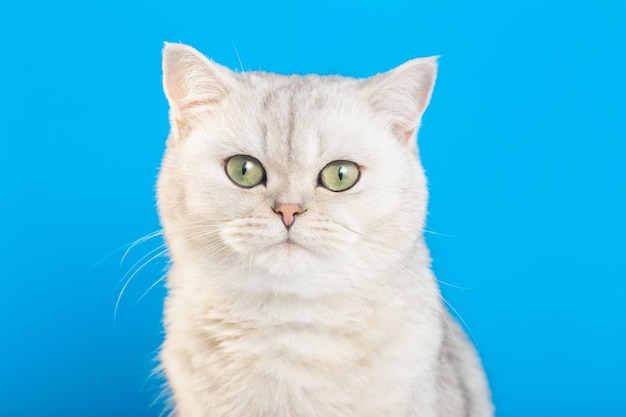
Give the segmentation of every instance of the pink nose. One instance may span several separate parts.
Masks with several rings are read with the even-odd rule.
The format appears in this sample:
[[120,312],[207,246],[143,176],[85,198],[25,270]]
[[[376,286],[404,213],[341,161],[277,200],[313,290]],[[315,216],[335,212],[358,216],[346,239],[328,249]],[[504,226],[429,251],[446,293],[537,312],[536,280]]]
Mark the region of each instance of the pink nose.
[[286,227],[288,228],[294,223],[295,219],[295,215],[304,212],[297,204],[282,204],[278,206],[273,208],[274,212],[282,216],[282,220]]

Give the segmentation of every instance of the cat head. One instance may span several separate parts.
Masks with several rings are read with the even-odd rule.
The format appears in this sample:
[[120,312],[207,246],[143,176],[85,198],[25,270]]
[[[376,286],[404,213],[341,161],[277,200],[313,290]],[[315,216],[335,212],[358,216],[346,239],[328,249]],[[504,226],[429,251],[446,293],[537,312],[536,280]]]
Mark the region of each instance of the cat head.
[[436,58],[414,59],[388,72],[362,79],[335,76],[299,75],[286,76],[261,72],[236,73],[210,60],[191,47],[179,44],[166,44],[163,57],[164,90],[170,105],[171,130],[159,178],[158,199],[160,215],[174,264],[185,262],[208,270],[217,284],[308,294],[351,286],[358,280],[355,268],[372,271],[407,255],[421,240],[427,201],[426,181],[418,157],[416,137],[423,113],[429,102],[436,75]]

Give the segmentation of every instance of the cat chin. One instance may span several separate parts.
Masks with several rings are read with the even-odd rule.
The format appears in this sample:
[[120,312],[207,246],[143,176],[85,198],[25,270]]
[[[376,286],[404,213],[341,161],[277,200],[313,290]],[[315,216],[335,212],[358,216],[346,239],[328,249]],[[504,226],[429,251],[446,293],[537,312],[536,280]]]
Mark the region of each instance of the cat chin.
[[317,264],[315,257],[310,251],[301,245],[290,240],[287,240],[272,246],[255,257],[256,262],[259,267],[265,270],[270,274],[279,276],[284,275],[304,274]]
[[285,242],[255,255],[252,262],[258,274],[252,274],[252,281],[247,281],[245,287],[249,290],[253,287],[264,293],[269,292],[276,294],[293,295],[304,298],[313,298],[324,295],[344,293],[352,287],[350,274],[346,274],[345,260],[341,260],[336,257],[325,256],[311,251],[297,244]]

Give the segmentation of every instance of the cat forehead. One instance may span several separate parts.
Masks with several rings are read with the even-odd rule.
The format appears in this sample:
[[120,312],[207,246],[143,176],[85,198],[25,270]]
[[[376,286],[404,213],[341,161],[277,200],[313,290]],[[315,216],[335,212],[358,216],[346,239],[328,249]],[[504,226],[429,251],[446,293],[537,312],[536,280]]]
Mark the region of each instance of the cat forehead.
[[249,73],[250,80],[247,99],[254,101],[260,114],[270,120],[280,118],[287,118],[306,113],[309,119],[324,112],[341,110],[342,107],[348,108],[348,102],[354,102],[357,98],[354,94],[359,83],[356,79],[338,76],[300,75],[293,75],[287,76],[268,73]]
[[257,139],[262,147],[262,153],[283,165],[292,165],[296,161],[301,164],[308,162],[316,164],[318,159],[339,158],[347,158],[359,132],[367,112],[366,101],[354,92],[359,88],[358,80],[336,76],[284,76],[263,73],[251,75],[251,83],[241,99],[245,101],[249,111],[246,122],[256,123],[260,129],[246,129],[260,132]]

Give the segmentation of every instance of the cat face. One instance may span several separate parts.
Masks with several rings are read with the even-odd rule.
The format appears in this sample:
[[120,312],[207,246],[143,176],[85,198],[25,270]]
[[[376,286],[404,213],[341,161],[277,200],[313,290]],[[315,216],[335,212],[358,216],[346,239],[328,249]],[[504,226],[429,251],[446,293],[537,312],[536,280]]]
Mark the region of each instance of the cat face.
[[164,85],[169,102],[172,129],[159,180],[159,210],[173,260],[185,256],[223,273],[239,268],[274,276],[273,280],[245,284],[272,287],[271,291],[300,290],[307,284],[292,277],[299,275],[320,275],[329,280],[329,287],[348,285],[349,279],[337,280],[335,275],[355,267],[374,268],[381,263],[374,260],[383,257],[389,262],[407,252],[421,235],[427,200],[425,178],[417,157],[415,134],[432,90],[436,68],[434,59],[414,60],[390,72],[364,80],[338,77],[302,76],[283,76],[266,73],[234,73],[210,61],[188,46],[168,44],[164,52]]

